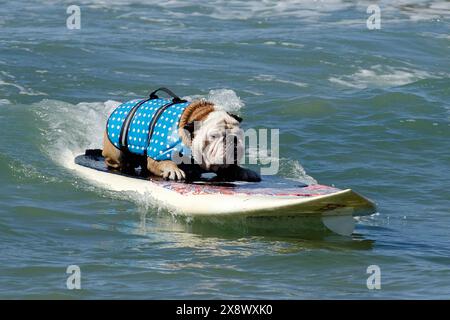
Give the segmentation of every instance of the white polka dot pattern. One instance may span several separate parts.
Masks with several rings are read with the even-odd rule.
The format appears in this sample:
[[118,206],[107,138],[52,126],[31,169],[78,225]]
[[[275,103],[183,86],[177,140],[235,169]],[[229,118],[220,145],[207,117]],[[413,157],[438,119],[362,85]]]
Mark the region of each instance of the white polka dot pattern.
[[[154,128],[153,134],[149,144],[148,141],[149,129],[150,123],[158,109],[171,102],[166,99],[152,99],[139,106],[131,120],[128,133],[127,142],[129,151],[135,154],[148,156],[156,160],[164,160],[173,159],[173,152],[179,152],[184,155],[188,154],[189,150],[182,142],[178,134],[178,127],[181,115],[189,104],[189,102],[175,104],[167,108],[158,119]],[[118,148],[120,148],[120,141],[119,143],[121,129],[128,114],[134,106],[143,100],[136,99],[122,104],[113,111],[108,120],[107,127],[108,136],[111,142]]]

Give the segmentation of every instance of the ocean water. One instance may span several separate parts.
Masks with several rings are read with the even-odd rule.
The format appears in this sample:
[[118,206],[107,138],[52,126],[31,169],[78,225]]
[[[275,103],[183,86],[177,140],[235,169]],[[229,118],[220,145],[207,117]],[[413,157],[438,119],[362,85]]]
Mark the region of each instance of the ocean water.
[[[450,1],[376,1],[381,10],[381,30],[369,30],[366,25],[368,1],[314,0],[294,1],[172,1],[76,0],[81,10],[81,30],[66,28],[67,8],[73,1],[46,0],[42,1],[0,1],[0,132],[3,140],[0,146],[0,298],[112,299],[257,299],[450,298]],[[280,128],[280,176],[303,181],[352,188],[377,202],[379,213],[359,220],[352,237],[310,233],[256,232],[250,227],[217,222],[184,220],[164,210],[149,199],[132,194],[119,194],[100,188],[75,175],[67,166],[75,155],[90,147],[101,147],[101,135],[107,115],[121,101],[142,97],[158,86],[166,86],[185,97],[205,96],[242,115],[244,128]],[[67,266],[76,264],[81,270],[81,290],[67,290]],[[369,265],[380,266],[381,289],[369,290],[366,284]]]

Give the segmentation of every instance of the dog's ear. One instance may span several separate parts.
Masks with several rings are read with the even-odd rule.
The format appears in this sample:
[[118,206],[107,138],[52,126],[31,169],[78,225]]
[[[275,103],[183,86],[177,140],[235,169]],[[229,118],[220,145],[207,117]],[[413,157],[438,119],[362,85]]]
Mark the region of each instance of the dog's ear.
[[241,123],[243,119],[237,115],[230,113],[227,112],[228,114],[240,123]]
[[192,136],[192,135],[194,131],[194,121],[192,121],[188,123],[182,128],[185,130],[189,132],[191,136]]

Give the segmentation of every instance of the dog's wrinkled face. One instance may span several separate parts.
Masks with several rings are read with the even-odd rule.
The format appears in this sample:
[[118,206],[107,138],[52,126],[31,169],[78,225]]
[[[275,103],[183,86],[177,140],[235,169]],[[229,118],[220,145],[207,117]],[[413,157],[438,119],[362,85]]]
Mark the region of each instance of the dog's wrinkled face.
[[194,130],[191,148],[194,159],[201,167],[207,170],[215,171],[219,168],[228,166],[232,164],[239,164],[243,154],[244,149],[243,142],[243,133],[239,126],[241,119],[224,111],[213,111],[202,121],[194,124]]

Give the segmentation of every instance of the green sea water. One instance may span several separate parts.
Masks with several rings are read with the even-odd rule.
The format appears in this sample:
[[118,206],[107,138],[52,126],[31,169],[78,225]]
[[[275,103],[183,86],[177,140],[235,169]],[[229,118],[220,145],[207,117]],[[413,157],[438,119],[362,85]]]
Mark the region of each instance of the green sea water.
[[[368,30],[366,23],[370,1],[313,0],[295,1],[114,1],[77,0],[81,13],[81,30],[71,30],[66,27],[68,1],[47,0],[41,1],[0,1],[0,251],[0,298],[119,299],[293,299],[450,298],[450,1],[380,1],[381,30]],[[86,148],[99,148],[107,116],[120,101],[143,97],[152,89],[165,85],[182,96],[210,98],[237,112],[244,118],[243,127],[280,129],[280,176],[301,181],[351,188],[376,201],[379,213],[359,219],[352,237],[343,237],[331,233],[255,231],[250,225],[182,219],[169,213],[147,197],[102,189],[74,174],[67,165]],[[67,266],[76,264],[81,270],[81,290],[67,290]],[[381,290],[369,290],[366,284],[369,265],[378,265],[381,271]]]

